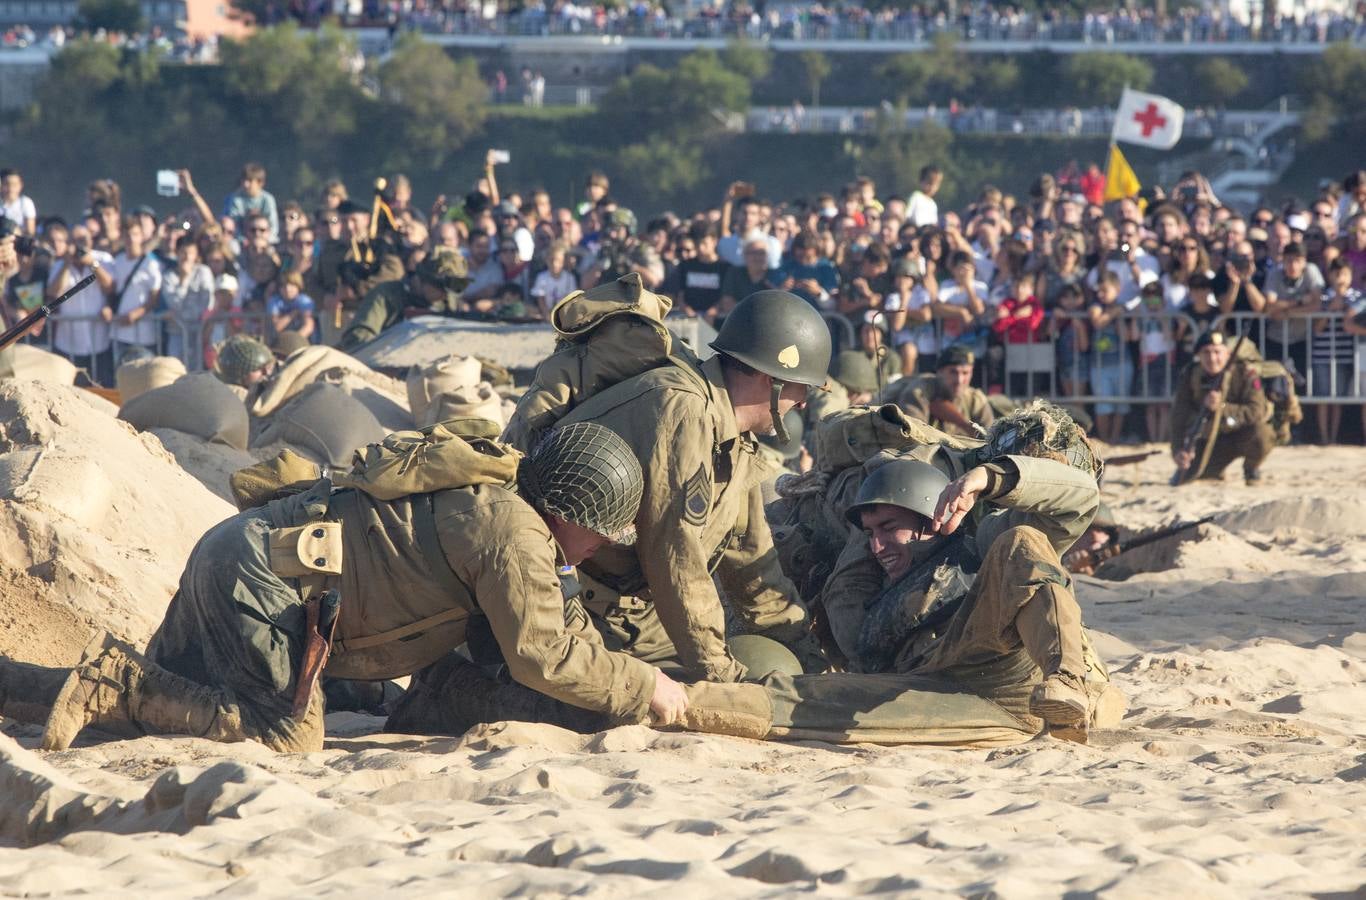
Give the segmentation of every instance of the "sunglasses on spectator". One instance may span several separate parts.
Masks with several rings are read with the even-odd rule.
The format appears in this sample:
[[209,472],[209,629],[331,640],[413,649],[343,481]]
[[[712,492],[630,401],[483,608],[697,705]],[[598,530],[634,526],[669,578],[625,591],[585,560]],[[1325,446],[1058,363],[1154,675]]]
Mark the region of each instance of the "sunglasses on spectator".
[[1071,245],[1064,245],[1059,248],[1061,253],[1066,253],[1077,254],[1081,251],[1075,246]]
[[1201,249],[1198,244],[1184,244],[1179,248],[1184,252],[1197,252]]
[[254,233],[267,233],[270,231],[269,227],[254,227],[250,230]]

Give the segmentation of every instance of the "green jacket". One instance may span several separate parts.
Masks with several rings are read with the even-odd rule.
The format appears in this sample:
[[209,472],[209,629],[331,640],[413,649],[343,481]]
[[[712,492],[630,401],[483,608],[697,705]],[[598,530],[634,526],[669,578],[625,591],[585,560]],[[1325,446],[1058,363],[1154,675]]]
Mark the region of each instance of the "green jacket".
[[422,306],[415,299],[405,279],[381,282],[366,293],[351,322],[343,334],[338,348],[345,350],[350,350],[376,337],[381,333],[402,321],[407,309]]
[[[892,403],[898,406],[909,415],[927,423],[949,434],[976,437],[981,435],[967,433],[956,425],[942,421],[932,413],[931,406],[932,401],[948,399],[937,376],[932,374],[926,374],[901,379],[887,386],[878,400],[879,404]],[[986,428],[994,422],[995,415],[985,393],[975,387],[967,387],[954,404],[960,414],[969,421]]]

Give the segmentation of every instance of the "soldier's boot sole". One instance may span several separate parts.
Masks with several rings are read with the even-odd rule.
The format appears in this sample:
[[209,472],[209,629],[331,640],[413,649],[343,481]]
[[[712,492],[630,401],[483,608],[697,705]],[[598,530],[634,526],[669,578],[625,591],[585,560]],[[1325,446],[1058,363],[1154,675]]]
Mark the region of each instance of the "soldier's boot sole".
[[1055,674],[1047,678],[1033,689],[1029,703],[1029,712],[1043,720],[1049,734],[1059,738],[1085,744],[1088,739],[1089,704],[1085,690],[1074,686]]

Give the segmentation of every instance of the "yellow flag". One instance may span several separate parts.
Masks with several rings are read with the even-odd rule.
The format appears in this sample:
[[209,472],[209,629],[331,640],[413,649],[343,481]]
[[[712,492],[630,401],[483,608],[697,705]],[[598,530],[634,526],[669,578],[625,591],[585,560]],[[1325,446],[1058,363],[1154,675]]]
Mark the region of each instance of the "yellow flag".
[[1106,181],[1103,201],[1108,202],[1134,196],[1139,192],[1141,186],[1136,174],[1115,143],[1111,143],[1106,172]]

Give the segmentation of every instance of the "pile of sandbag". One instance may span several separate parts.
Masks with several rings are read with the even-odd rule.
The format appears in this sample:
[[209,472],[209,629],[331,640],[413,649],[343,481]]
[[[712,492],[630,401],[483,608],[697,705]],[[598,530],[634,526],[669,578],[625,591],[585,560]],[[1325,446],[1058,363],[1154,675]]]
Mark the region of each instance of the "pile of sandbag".
[[449,356],[427,365],[410,367],[407,379],[407,396],[415,426],[420,429],[455,418],[466,417],[482,418],[494,422],[500,429],[505,425],[514,406],[502,396],[486,376],[486,365],[477,358],[468,356]]
[[207,529],[235,511],[183,470],[153,435],[141,435],[115,417],[114,406],[78,388],[33,381],[0,382],[0,622],[0,655],[48,665],[70,665],[98,628],[138,643],[144,642],[161,619],[191,548]]

